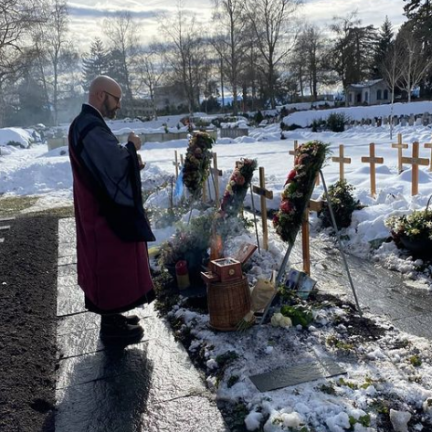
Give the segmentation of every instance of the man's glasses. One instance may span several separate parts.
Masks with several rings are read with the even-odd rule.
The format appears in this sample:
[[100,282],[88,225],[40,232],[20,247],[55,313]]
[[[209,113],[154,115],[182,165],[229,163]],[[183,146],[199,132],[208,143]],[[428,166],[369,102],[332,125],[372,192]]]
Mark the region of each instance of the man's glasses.
[[120,103],[121,99],[121,97],[118,97],[112,94],[107,91],[104,90],[104,94],[105,93],[111,96],[112,97],[113,97],[117,104]]

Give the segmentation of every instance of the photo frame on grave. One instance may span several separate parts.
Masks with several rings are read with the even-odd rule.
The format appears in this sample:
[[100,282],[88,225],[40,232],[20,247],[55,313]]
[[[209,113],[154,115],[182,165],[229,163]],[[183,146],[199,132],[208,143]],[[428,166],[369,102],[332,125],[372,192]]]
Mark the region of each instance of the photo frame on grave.
[[289,290],[296,290],[301,273],[300,271],[295,269],[291,269],[288,274],[286,278],[285,285]]
[[300,273],[297,284],[297,296],[303,300],[307,300],[311,292],[314,288],[316,284],[316,281],[309,277],[309,275],[303,272],[300,272]]

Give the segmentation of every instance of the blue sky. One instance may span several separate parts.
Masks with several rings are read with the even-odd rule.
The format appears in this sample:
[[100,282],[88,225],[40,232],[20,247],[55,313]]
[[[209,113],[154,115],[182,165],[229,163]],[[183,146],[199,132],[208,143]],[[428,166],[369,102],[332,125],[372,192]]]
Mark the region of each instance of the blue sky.
[[[177,2],[172,0],[75,0],[69,3],[72,38],[83,51],[87,50],[92,40],[97,36],[103,37],[101,30],[101,26],[103,18],[114,14],[119,11],[128,11],[137,20],[138,26],[137,30],[140,34],[143,43],[150,42],[152,38],[157,37],[158,31],[158,21],[157,17],[165,13],[169,14],[175,11]],[[372,24],[378,27],[383,23],[387,14],[394,27],[400,26],[405,20],[403,13],[404,0],[304,0],[304,4],[299,10],[300,19],[324,27],[331,23],[334,16],[346,16],[354,10],[358,10],[358,16],[364,24]],[[184,7],[197,15],[197,20],[205,25],[211,22],[211,13],[213,6],[212,0],[183,0]]]

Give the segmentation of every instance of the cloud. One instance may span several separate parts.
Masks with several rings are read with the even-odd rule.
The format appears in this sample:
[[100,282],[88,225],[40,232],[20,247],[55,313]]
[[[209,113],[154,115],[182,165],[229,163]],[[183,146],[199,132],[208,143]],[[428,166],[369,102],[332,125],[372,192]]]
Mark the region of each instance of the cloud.
[[150,19],[152,20],[161,15],[167,12],[165,9],[155,9],[150,11],[148,10],[145,11],[120,9],[101,9],[83,6],[73,5],[75,6],[69,6],[68,9],[69,13],[72,18],[102,18],[115,16],[120,13],[129,13],[132,18],[143,19]]

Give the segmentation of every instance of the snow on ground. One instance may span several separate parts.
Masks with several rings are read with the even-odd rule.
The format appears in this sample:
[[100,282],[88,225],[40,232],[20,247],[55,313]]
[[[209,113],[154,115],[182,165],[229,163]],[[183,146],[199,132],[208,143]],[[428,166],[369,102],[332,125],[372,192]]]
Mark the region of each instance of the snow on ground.
[[[273,328],[260,332],[254,330],[242,335],[222,334],[216,335],[206,328],[208,317],[183,309],[180,304],[174,315],[183,318],[197,340],[191,349],[203,350],[207,359],[209,387],[215,386],[217,379],[217,356],[233,349],[240,357],[230,365],[217,391],[219,399],[246,401],[249,413],[246,423],[249,430],[255,430],[263,415],[271,415],[264,428],[265,432],[275,432],[300,429],[303,422],[319,431],[339,432],[349,429],[350,418],[362,419],[373,399],[397,398],[401,412],[416,406],[428,419],[432,398],[432,366],[429,361],[431,350],[429,342],[389,329],[387,335],[377,341],[346,341],[355,345],[355,361],[343,363],[349,373],[343,382],[334,381],[331,389],[319,388],[323,383],[310,383],[269,393],[258,393],[245,376],[282,364],[296,363],[325,355],[328,337],[344,338],[344,327],[332,325],[347,313],[347,309],[331,307],[322,309],[319,322],[305,330]],[[265,128],[251,129],[248,137],[233,139],[219,139],[214,147],[223,176],[219,184],[222,193],[237,159],[242,157],[256,158],[265,171],[267,188],[274,191],[274,199],[267,202],[268,208],[278,208],[285,178],[293,165],[293,157],[289,154],[295,139],[300,143],[312,140],[320,140],[329,144],[334,156],[338,156],[339,144],[345,144],[345,157],[350,157],[353,163],[345,166],[345,179],[356,188],[353,194],[367,207],[354,213],[352,225],[345,232],[351,239],[344,244],[354,253],[361,256],[371,256],[370,241],[387,237],[389,233],[383,222],[389,215],[406,213],[425,207],[432,190],[432,175],[425,166],[420,171],[419,195],[411,198],[411,171],[407,165],[402,175],[397,172],[397,150],[390,148],[396,137],[390,140],[388,127],[356,127],[341,133],[324,132],[314,133],[307,128],[284,133],[286,138],[282,141],[279,126],[273,125]],[[0,153],[0,193],[5,197],[17,195],[32,195],[40,197],[28,212],[72,203],[72,175],[66,146],[49,152],[45,144],[23,149],[8,146],[6,152]],[[174,151],[185,154],[187,139],[161,143],[146,143],[140,152],[147,164],[142,173],[144,190],[154,191],[146,201],[146,207],[166,208],[171,196],[170,190],[161,186],[172,184],[174,173]],[[418,273],[419,263],[409,259],[390,242],[373,252],[374,259],[421,282],[420,286],[429,290],[430,274]],[[252,260],[253,265],[249,275],[251,281],[268,276],[281,260],[286,247],[271,231],[269,252],[263,251]],[[377,166],[377,198],[370,197],[369,165],[361,163],[361,156],[369,156],[369,143],[376,143],[376,156],[384,158],[384,164]],[[403,127],[397,126],[394,133],[402,133],[404,143],[431,142],[431,128],[421,126]],[[162,127],[156,123],[115,121],[110,123],[114,130],[136,130]],[[328,186],[339,179],[339,165],[329,161],[323,170]],[[155,229],[158,244],[173,233],[175,227]],[[254,242],[254,235],[245,235],[233,241],[232,250],[243,240]],[[11,135],[11,129],[0,129],[0,143],[4,143]],[[389,106],[369,107],[374,116],[382,115]],[[299,113],[295,123],[309,121],[309,112]],[[416,112],[416,104],[405,104],[405,115]],[[412,360],[417,353],[424,360],[421,366],[415,367]],[[358,432],[376,430],[356,423],[354,430]],[[319,197],[324,190],[322,184],[315,188],[313,198]],[[231,376],[238,376],[239,380],[229,388],[227,379]],[[420,147],[420,156],[430,158],[430,150]],[[419,103],[417,112],[432,111],[423,103]],[[357,115],[366,108],[352,109],[350,116]],[[26,136],[27,132],[17,129],[14,136]],[[173,128],[181,117],[171,116]],[[251,206],[252,200],[248,194],[245,205]],[[259,199],[255,196],[254,205],[259,209]],[[313,235],[327,235],[312,229]],[[313,229],[317,221],[312,217]],[[411,156],[410,149],[403,154]],[[422,430],[420,423],[416,430]]]

